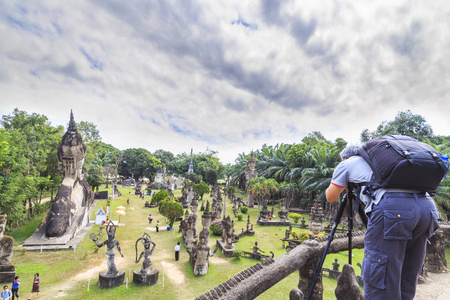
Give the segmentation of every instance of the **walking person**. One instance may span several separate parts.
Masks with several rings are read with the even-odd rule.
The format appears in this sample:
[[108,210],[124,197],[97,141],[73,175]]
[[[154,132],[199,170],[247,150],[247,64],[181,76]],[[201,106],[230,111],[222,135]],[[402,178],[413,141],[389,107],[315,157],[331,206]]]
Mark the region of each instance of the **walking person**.
[[28,299],[29,300],[32,298],[32,294],[35,293],[37,293],[37,298],[39,298],[40,286],[40,282],[39,273],[35,273],[34,276],[33,284],[31,293]]
[[178,261],[179,260],[180,250],[181,249],[180,242],[177,242],[177,244],[174,249],[175,249],[175,261]]
[[159,219],[156,224],[156,232],[159,232]]
[[151,212],[148,217],[149,223],[150,225],[152,222],[153,218]]
[[14,280],[13,280],[11,285],[12,299],[13,300],[14,300],[16,296],[18,300],[19,300],[19,296],[18,294],[20,283],[19,276],[15,276]]
[[3,288],[3,291],[1,293],[1,299],[4,300],[8,300],[10,299],[12,294],[11,291],[8,290],[8,286],[5,285]]

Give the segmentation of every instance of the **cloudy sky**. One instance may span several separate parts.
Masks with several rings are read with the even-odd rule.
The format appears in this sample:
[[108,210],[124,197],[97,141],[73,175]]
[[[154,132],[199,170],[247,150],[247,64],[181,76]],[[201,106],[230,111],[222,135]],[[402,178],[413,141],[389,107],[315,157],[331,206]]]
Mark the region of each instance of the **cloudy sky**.
[[178,154],[194,148],[194,153],[204,152],[207,148],[215,150],[223,163],[233,163],[239,153],[261,148],[262,144],[299,143],[304,136],[313,131],[321,131],[330,141],[340,137],[352,143],[357,142],[362,129],[374,130],[383,121],[393,120],[398,112],[408,110],[424,116],[436,134],[449,135],[450,89],[450,5],[449,1],[253,1],[239,0],[215,1],[207,0],[189,1],[149,0],[45,1],[12,1],[2,0],[0,6],[0,115],[10,114],[14,108],[46,115],[53,125],[67,125],[71,108],[77,122],[88,121],[97,125],[103,141],[121,149],[142,147],[152,151],[163,149]]

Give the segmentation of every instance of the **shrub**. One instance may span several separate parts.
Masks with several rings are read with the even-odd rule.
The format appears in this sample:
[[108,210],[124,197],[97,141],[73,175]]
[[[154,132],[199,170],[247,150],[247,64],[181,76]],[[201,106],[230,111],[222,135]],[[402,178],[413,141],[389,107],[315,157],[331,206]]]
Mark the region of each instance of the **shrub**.
[[298,235],[298,239],[303,243],[304,241],[309,239],[309,236],[307,232],[305,231],[300,231]]
[[298,223],[298,222],[301,217],[301,215],[297,213],[290,213],[289,216],[291,218],[294,220],[294,223]]
[[236,216],[238,220],[238,221],[242,221],[243,217],[243,214],[237,214]]
[[221,236],[223,232],[222,220],[216,220],[212,222],[210,226],[210,230],[213,234],[217,236]]
[[242,251],[236,250],[234,251],[233,252],[233,256],[236,260],[240,260],[241,259]]
[[291,235],[293,239],[298,239],[298,233],[295,231],[291,231]]
[[309,236],[307,232],[305,231],[301,231],[297,233],[296,231],[292,231],[291,234],[292,238],[295,239],[299,240],[303,243],[304,241],[309,239]]
[[241,207],[241,211],[244,215],[245,214],[248,212],[248,207],[244,206]]
[[179,202],[168,200],[164,200],[163,202],[162,200],[160,207],[159,206],[159,211],[163,216],[169,220],[169,226],[172,227],[174,222],[177,217],[182,217],[184,211],[182,206]]
[[154,194],[152,197],[151,203],[153,204],[157,204],[166,198],[166,197],[170,195],[163,189],[161,189],[161,190]]

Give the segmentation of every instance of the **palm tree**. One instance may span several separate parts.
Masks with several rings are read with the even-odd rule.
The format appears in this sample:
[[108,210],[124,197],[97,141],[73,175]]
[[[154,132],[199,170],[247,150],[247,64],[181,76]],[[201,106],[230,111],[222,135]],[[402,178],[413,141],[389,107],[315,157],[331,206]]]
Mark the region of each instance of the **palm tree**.
[[286,144],[277,145],[275,147],[269,146],[264,145],[261,151],[258,156],[257,168],[259,172],[260,176],[267,178],[273,178],[278,182],[282,182],[288,179],[290,172],[290,165],[287,156],[289,150],[292,145]]
[[311,151],[308,154],[312,162],[315,163],[313,167],[306,168],[302,171],[302,175],[299,183],[300,189],[304,191],[315,192],[321,192],[319,196],[322,199],[324,199],[324,192],[329,185],[331,181],[334,170],[335,165],[339,160],[339,156],[336,150],[336,146],[324,145],[318,145],[313,147]]

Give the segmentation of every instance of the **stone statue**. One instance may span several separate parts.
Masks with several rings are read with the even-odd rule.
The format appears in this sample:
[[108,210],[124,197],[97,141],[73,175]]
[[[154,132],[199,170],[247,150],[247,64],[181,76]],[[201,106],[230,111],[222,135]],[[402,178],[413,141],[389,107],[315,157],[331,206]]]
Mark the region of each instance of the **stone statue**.
[[11,263],[12,257],[13,257],[13,253],[14,239],[9,236],[5,236],[4,233],[6,225],[6,219],[7,215],[0,215],[0,282],[10,283],[14,279],[15,275],[15,265]]
[[105,245],[107,246],[106,255],[108,271],[106,273],[107,276],[115,276],[119,273],[115,263],[115,251],[114,249],[117,245],[117,249],[123,258],[123,255],[121,251],[119,242],[115,239],[115,235],[116,229],[111,221],[107,224],[106,231],[109,238],[101,243],[98,242],[98,238],[96,238],[95,234],[91,234],[90,237],[95,243],[98,248],[102,247]]
[[[152,269],[152,263],[150,258],[156,246],[156,244],[152,241],[150,236],[145,232],[142,237],[137,240],[135,245],[136,253],[136,258],[135,263],[139,263],[140,260],[144,257],[141,270],[135,270],[133,273],[133,282],[139,285],[151,285],[156,283],[158,278],[159,270]],[[137,257],[138,253],[138,244],[140,240],[144,247],[144,248],[139,257]],[[154,246],[150,249],[151,244]]]
[[264,253],[265,253],[265,252],[261,250],[258,246],[258,244],[259,243],[255,242],[255,246],[253,247],[252,248],[252,253],[255,254],[261,254],[258,252]]
[[69,126],[62,139],[62,142],[57,151],[58,165],[61,174],[62,182],[47,218],[46,237],[58,237],[62,236],[68,232],[70,228],[77,232],[84,226],[87,219],[85,215],[93,201],[93,193],[84,176],[86,171],[84,167],[86,147],[82,140],[80,132],[79,134],[71,111]]
[[198,276],[207,274],[209,269],[209,257],[213,255],[210,250],[210,247],[208,247],[208,241],[209,231],[205,229],[200,232],[199,237],[199,244],[191,249],[193,251],[187,250],[190,256],[190,262],[194,270],[194,274]]
[[223,231],[222,236],[222,240],[225,244],[225,248],[229,249],[232,248],[232,243],[231,238],[232,234],[231,229],[232,229],[230,217],[228,216],[223,220],[222,221]]
[[13,238],[9,236],[5,236],[4,233],[6,225],[6,219],[7,215],[5,213],[4,215],[0,215],[0,265],[6,265],[11,264],[11,261],[13,256],[13,252],[14,240]]

